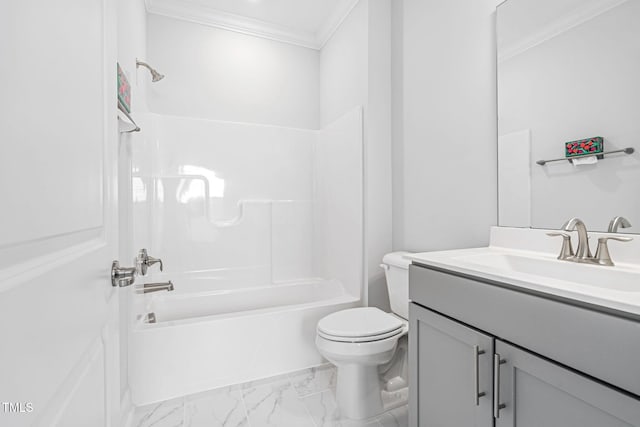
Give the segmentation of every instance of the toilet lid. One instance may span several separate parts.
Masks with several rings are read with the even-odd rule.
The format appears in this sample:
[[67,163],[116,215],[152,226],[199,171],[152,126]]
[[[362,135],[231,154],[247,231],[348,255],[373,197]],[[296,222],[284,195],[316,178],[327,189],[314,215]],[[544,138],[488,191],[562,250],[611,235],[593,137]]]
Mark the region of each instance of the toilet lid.
[[386,333],[380,335],[359,337],[342,337],[324,334],[324,333],[318,330],[317,332],[318,336],[330,341],[350,343],[364,343],[378,341],[402,335],[406,331],[402,328]]
[[353,339],[364,338],[369,341],[375,339],[380,339],[395,335],[401,331],[403,323],[400,319],[377,308],[373,307],[362,307],[344,310],[328,315],[319,321],[317,328],[319,334],[330,339],[337,338]]

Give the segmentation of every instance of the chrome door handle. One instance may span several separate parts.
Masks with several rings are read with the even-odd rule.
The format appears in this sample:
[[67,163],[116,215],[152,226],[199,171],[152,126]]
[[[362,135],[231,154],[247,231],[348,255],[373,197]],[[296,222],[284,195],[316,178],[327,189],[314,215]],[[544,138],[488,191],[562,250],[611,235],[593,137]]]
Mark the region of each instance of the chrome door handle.
[[506,360],[502,359],[498,353],[494,353],[494,398],[493,415],[497,420],[500,416],[500,410],[505,408],[507,404],[500,403],[500,365],[506,363]]
[[474,389],[473,393],[476,406],[479,406],[479,398],[485,396],[487,392],[479,392],[479,356],[486,353],[485,351],[480,349],[478,345],[473,345],[473,356],[474,360],[473,364],[474,370]]
[[136,267],[132,267],[128,268],[125,267],[121,268],[118,261],[116,260],[112,261],[111,275],[111,280],[112,286],[117,287],[126,287],[132,285],[135,281]]

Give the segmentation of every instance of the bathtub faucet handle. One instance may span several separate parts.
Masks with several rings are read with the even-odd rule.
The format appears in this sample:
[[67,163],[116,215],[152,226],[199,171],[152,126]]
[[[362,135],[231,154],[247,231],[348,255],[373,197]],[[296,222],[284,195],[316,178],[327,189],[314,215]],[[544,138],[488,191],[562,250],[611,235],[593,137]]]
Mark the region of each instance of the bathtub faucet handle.
[[143,276],[147,274],[147,269],[157,263],[159,263],[160,271],[163,271],[163,263],[161,259],[149,256],[147,250],[144,248],[139,251],[137,258],[137,264],[139,267],[140,274]]

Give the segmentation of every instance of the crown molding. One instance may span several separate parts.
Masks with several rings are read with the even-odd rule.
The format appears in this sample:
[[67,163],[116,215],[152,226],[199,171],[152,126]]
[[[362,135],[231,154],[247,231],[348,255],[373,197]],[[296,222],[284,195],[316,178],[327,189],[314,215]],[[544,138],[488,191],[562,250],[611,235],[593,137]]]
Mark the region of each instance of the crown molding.
[[576,10],[574,13],[560,18],[543,27],[537,32],[529,36],[508,45],[503,48],[498,53],[498,62],[502,62],[521,54],[547,41],[568,31],[573,28],[586,22],[628,1],[629,0],[605,0],[600,3]]
[[349,0],[340,7],[336,9],[326,22],[322,25],[316,34],[316,39],[321,49],[329,41],[351,12],[359,2],[361,0]]
[[359,0],[351,0],[335,11],[317,33],[297,30],[287,27],[222,11],[196,2],[181,0],[145,0],[146,9],[150,13],[245,34],[318,50],[330,39],[337,29],[355,6]]

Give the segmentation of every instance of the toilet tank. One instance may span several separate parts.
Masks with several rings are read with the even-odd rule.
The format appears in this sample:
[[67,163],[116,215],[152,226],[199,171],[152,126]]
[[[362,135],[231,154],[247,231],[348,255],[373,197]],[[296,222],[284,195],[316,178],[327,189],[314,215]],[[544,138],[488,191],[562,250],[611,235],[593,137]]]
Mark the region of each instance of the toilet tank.
[[409,277],[408,268],[412,261],[403,257],[410,252],[393,252],[384,256],[381,266],[385,271],[386,280],[392,312],[400,316],[405,319],[408,319],[409,299],[408,295],[409,285]]

